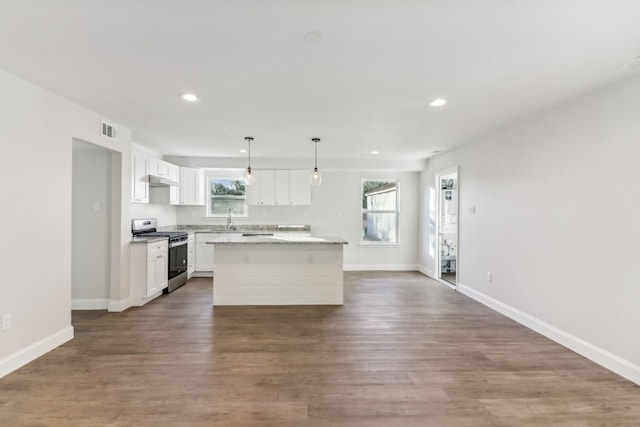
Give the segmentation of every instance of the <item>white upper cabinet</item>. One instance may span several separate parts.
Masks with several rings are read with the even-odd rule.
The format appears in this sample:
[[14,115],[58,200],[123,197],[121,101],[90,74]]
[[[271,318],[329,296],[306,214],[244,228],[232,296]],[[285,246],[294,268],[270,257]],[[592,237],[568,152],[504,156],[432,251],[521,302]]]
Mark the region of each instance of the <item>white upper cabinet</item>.
[[180,167],[179,170],[180,174],[179,179],[179,205],[204,205],[204,192],[203,188],[204,184],[204,180],[202,170],[190,168]]
[[262,201],[261,186],[262,188],[262,177],[261,170],[252,170],[252,175],[253,173],[255,179],[253,185],[246,186],[246,201],[248,205],[260,205]]
[[310,171],[306,170],[290,170],[290,205],[311,205],[311,188],[309,178]]
[[131,161],[132,169],[132,184],[131,201],[135,203],[149,203],[149,181],[148,177],[149,171],[149,157],[145,154],[133,151]]
[[304,170],[285,170],[263,169],[252,171],[255,175],[255,182],[253,186],[248,187],[247,194],[247,204],[252,205],[310,205],[310,187],[308,179],[308,171]]
[[156,158],[151,157],[149,160],[149,174],[157,177],[166,178],[179,184],[180,176],[180,167],[176,165],[170,163]]
[[274,197],[275,205],[290,205],[289,195],[290,197],[290,192],[289,188],[290,184],[289,179],[289,170],[275,170],[274,183]]

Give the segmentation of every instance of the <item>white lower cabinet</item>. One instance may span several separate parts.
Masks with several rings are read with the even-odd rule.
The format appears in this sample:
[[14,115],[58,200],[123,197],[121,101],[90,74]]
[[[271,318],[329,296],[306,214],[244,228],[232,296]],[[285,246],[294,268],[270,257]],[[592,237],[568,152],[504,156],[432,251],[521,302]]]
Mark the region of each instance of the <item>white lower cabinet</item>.
[[195,271],[195,237],[194,233],[189,233],[188,237],[187,270],[188,279],[192,277],[192,276]]
[[219,233],[211,233],[203,232],[205,233],[197,232],[195,238],[195,272],[200,273],[207,273],[203,275],[208,275],[213,272],[214,254],[214,245],[207,244],[206,242],[211,240],[219,235]]
[[141,243],[132,244],[132,260],[131,277],[132,295],[135,300],[133,305],[141,305],[161,294],[162,290],[168,287],[168,240],[163,240],[147,244]]

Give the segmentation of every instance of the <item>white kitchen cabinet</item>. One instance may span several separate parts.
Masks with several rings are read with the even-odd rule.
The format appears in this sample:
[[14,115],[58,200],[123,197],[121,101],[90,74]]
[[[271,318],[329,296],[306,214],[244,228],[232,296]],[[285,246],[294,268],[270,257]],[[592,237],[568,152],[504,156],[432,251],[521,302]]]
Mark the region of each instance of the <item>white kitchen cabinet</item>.
[[149,203],[149,157],[145,154],[133,151],[131,160],[132,170],[132,182],[131,201],[135,203]]
[[190,168],[180,167],[179,169],[180,173],[179,182],[179,205],[204,205],[204,191],[203,187],[204,181],[202,170]]
[[289,170],[290,188],[290,205],[311,205],[311,188],[309,178],[310,171],[306,170]]
[[259,170],[253,170],[252,173],[254,174],[255,180],[253,185],[247,187],[247,203],[250,205],[275,205],[275,170],[271,169],[263,169]]
[[170,173],[171,164],[163,160],[151,157],[149,160],[149,173],[152,175],[165,178],[170,178],[171,172]]
[[274,205],[290,205],[290,179],[289,170],[274,170]]
[[166,163],[168,164],[168,178],[172,180],[179,183],[180,181],[180,167],[176,165],[170,163]]
[[[275,170],[266,169],[259,171],[260,175],[260,197],[262,205],[275,205]],[[257,183],[257,177],[256,180]]]
[[180,203],[180,190],[179,186],[170,186],[169,189],[169,204],[172,205],[179,205]]
[[309,178],[309,172],[305,170],[292,170],[284,169],[282,170],[265,169],[254,171],[256,177],[255,184],[247,189],[247,204],[252,205],[309,205],[311,201]]
[[262,175],[261,170],[252,170],[255,180],[253,185],[246,186],[246,201],[248,205],[260,205],[262,201],[261,186],[262,188]]
[[200,273],[206,273],[203,275],[209,275],[213,272],[214,254],[214,246],[205,243],[220,235],[217,233],[197,232],[195,236],[195,272]]
[[189,233],[188,236],[187,262],[187,276],[189,280],[192,276],[195,271],[195,233]]
[[163,241],[150,244],[148,244],[147,253],[147,271],[146,292],[146,296],[149,297],[156,293],[168,287],[168,246],[167,241]]
[[152,299],[160,295],[163,289],[167,288],[168,284],[168,241],[164,239],[151,243],[138,243],[132,244],[132,258],[131,277],[132,295],[134,299],[134,305],[142,305]]

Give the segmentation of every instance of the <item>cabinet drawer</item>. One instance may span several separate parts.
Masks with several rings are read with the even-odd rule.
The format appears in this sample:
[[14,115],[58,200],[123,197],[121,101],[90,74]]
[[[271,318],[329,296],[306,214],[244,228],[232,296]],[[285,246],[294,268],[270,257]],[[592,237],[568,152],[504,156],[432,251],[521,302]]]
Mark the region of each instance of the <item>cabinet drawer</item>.
[[165,241],[156,242],[152,243],[149,243],[147,247],[147,253],[149,258],[156,257],[157,255],[161,255],[167,253],[168,249],[168,243],[165,239]]

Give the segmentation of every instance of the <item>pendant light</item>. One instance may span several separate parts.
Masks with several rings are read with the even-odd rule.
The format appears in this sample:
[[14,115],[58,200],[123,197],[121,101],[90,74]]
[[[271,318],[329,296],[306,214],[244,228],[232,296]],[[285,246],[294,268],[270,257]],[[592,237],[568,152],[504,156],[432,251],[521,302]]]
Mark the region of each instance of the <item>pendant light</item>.
[[255,181],[255,176],[252,172],[251,165],[250,166],[251,150],[251,141],[255,138],[251,137],[247,137],[243,138],[247,141],[248,147],[248,166],[244,173],[243,177],[244,179],[245,185],[253,185]]
[[312,138],[312,142],[314,142],[315,146],[315,159],[314,168],[311,172],[310,177],[310,184],[313,186],[318,186],[322,183],[322,178],[321,174],[318,170],[317,163],[317,144],[320,140],[320,138]]

